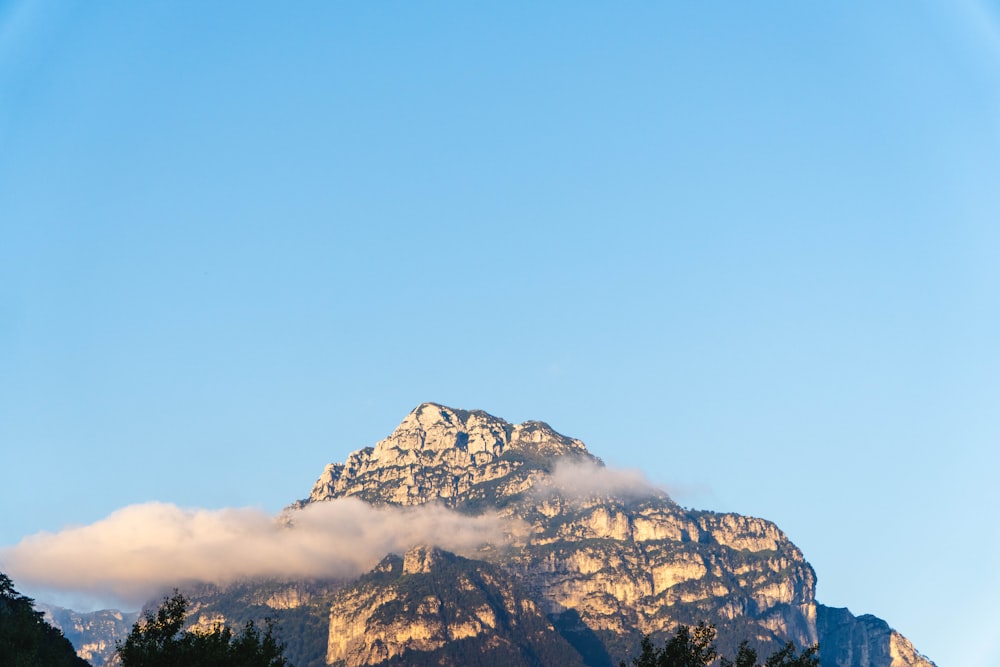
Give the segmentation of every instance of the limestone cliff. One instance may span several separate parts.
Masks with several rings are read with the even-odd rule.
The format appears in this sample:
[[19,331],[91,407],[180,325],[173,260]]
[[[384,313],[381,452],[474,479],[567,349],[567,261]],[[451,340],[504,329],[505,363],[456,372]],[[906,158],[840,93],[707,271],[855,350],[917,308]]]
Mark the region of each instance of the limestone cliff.
[[909,640],[890,628],[886,622],[872,615],[854,616],[848,609],[827,607],[820,605],[818,609],[817,625],[823,639],[825,651],[830,657],[824,660],[824,667],[881,667],[887,665],[891,667],[933,667],[933,663],[915,649]]
[[367,665],[438,665],[443,664],[548,665],[583,666],[578,653],[564,640],[539,608],[501,568],[479,561],[468,560],[435,548],[417,546],[401,557],[389,556],[370,573],[336,595],[331,606],[327,663],[347,667]]
[[115,642],[124,639],[139,616],[138,612],[123,612],[116,610],[104,610],[92,612],[78,612],[53,605],[38,603],[35,608],[44,613],[46,621],[63,632],[64,636],[72,643],[78,656],[89,662],[94,667],[100,667],[110,660],[115,650]]
[[[319,667],[326,664],[330,607],[334,594],[344,586],[344,581],[332,579],[315,579],[303,581],[253,580],[236,582],[223,586],[204,584],[188,586],[182,591],[189,601],[187,627],[211,628],[220,623],[236,628],[242,627],[249,620],[260,623],[267,619],[275,620],[278,634],[286,644],[285,656],[294,667]],[[147,609],[155,609],[161,600],[156,600],[147,605]]]

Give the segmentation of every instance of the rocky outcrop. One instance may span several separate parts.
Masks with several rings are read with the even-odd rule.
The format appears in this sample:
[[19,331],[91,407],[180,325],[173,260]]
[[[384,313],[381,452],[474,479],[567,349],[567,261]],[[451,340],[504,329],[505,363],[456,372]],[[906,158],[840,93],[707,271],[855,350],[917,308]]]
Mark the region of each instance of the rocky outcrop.
[[[318,579],[301,581],[257,580],[236,581],[223,586],[211,584],[190,585],[181,590],[189,601],[186,627],[209,629],[221,623],[237,630],[250,620],[260,625],[269,619],[275,622],[277,634],[286,645],[285,656],[294,667],[318,667],[325,664],[329,622],[329,613],[332,597],[346,582],[334,579]],[[151,602],[144,611],[155,610],[161,600]]]
[[823,666],[833,667],[933,667],[933,663],[914,648],[911,642],[894,630],[883,620],[871,615],[854,616],[847,608],[836,608],[817,605],[817,626],[824,651]]
[[[366,665],[430,665],[491,664],[511,666],[584,665],[578,654],[560,635],[532,599],[526,596],[504,570],[483,562],[466,559],[432,547],[420,546],[407,551],[403,557],[389,556],[370,573],[336,595],[331,606],[327,663],[347,667]],[[488,651],[489,659],[484,661],[483,651]]]
[[733,515],[709,515],[687,512],[654,496],[628,503],[612,499],[563,499],[560,512],[535,523],[533,535],[519,551],[507,557],[507,567],[514,569],[537,594],[550,615],[571,612],[610,646],[628,647],[636,642],[640,632],[664,637],[680,622],[712,621],[719,627],[721,645],[737,644],[740,637],[750,636],[774,647],[788,638],[803,646],[817,642],[814,620],[815,575],[796,547],[770,523]]
[[124,640],[139,616],[138,612],[121,612],[117,610],[104,610],[92,612],[78,612],[53,605],[37,604],[37,609],[43,612],[46,621],[63,632],[64,636],[71,642],[78,656],[89,662],[94,667],[101,667],[110,661],[115,652],[116,641]]
[[[526,460],[542,460],[568,456],[592,458],[581,441],[561,436],[543,422],[528,422],[515,426],[484,412],[455,410],[432,404],[422,404],[409,414],[391,435],[374,446],[353,452],[344,464],[330,463],[315,484],[307,500],[300,501],[299,505],[345,496],[356,496],[374,504],[417,505],[434,500],[453,505],[477,499],[487,503],[494,503],[531,485],[530,479],[525,476]],[[499,487],[491,487],[491,482],[502,479],[506,483]]]

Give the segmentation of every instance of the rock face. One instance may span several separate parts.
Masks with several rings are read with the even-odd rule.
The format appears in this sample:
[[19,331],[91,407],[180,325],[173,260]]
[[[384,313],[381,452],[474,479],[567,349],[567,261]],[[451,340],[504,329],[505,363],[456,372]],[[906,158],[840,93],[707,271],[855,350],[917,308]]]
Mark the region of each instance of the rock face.
[[921,667],[933,667],[933,663],[915,649],[909,640],[890,628],[886,622],[872,615],[854,616],[846,609],[820,606],[816,623],[824,642],[824,651],[830,655],[829,659],[824,658],[824,666],[837,667],[881,667],[885,665],[896,667],[916,666]]
[[488,665],[550,665],[583,666],[580,655],[562,638],[534,601],[524,595],[508,573],[488,563],[466,559],[431,547],[420,546],[407,551],[403,557],[389,555],[374,570],[336,596],[331,607],[327,659],[328,664],[356,667],[363,665],[397,665],[486,664],[483,654],[488,654]]
[[105,610],[83,613],[52,605],[38,604],[37,609],[43,612],[46,621],[63,632],[64,636],[71,642],[78,656],[89,662],[94,667],[100,667],[108,663],[115,651],[115,642],[125,638],[138,618],[138,612],[121,612],[117,610]]
[[[187,627],[200,627],[209,629],[218,624],[226,624],[233,628],[240,628],[249,620],[260,623],[267,619],[275,621],[278,634],[286,644],[284,655],[294,667],[319,667],[326,664],[330,610],[334,593],[342,588],[346,582],[338,580],[323,579],[293,582],[269,580],[242,581],[223,586],[208,584],[190,586],[182,591],[189,601]],[[161,600],[157,600],[147,605],[147,610],[155,610]]]
[[[372,504],[417,505],[436,499],[450,505],[497,504],[532,485],[531,475],[534,467],[524,467],[525,459],[553,459],[559,457],[580,457],[593,460],[582,442],[559,435],[543,422],[528,422],[515,426],[484,412],[455,410],[432,404],[423,404],[410,413],[390,436],[375,445],[352,453],[344,464],[329,464],[315,484],[308,499],[299,503],[318,502],[339,497],[356,496]],[[497,480],[505,480],[503,485],[489,484]]]
[[[894,667],[931,665],[900,634],[872,627],[869,618],[834,613],[815,602],[815,574],[800,552],[772,522],[738,515],[683,510],[662,492],[616,477],[577,440],[562,436],[540,421],[514,425],[480,411],[463,411],[429,403],[418,406],[387,439],[350,455],[345,463],[328,465],[307,498],[297,507],[352,495],[378,505],[417,505],[434,501],[470,514],[490,509],[530,527],[512,548],[484,550],[479,557],[512,575],[588,665],[610,665],[636,649],[641,634],[648,633],[658,640],[670,634],[677,623],[714,622],[719,629],[719,648],[730,655],[744,637],[766,652],[791,639],[801,646],[821,642],[823,667]],[[327,659],[352,665],[377,664],[424,640],[429,648],[446,637],[444,626],[404,631],[409,612],[369,585],[368,592],[334,604]],[[376,633],[359,630],[374,617],[383,619]],[[401,566],[405,576],[411,573],[409,553]],[[406,637],[394,644],[383,637]],[[388,619],[385,609],[394,609],[396,616]]]

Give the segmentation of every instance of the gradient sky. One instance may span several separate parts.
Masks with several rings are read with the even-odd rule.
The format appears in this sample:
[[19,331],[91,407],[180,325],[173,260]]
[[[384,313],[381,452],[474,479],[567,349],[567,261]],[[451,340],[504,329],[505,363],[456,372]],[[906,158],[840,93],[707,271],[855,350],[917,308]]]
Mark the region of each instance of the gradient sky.
[[270,512],[306,495],[325,464],[382,438],[420,401],[483,409],[513,422],[537,418],[584,442],[610,465],[641,469],[686,506],[762,516],[777,522],[817,569],[819,601],[883,617],[942,667],[999,664],[1000,353],[1000,6],[993,0],[892,0],[876,3],[370,3],[20,2],[0,2],[0,444],[3,454],[0,543],[101,519],[122,506],[154,500],[201,508],[256,506]]

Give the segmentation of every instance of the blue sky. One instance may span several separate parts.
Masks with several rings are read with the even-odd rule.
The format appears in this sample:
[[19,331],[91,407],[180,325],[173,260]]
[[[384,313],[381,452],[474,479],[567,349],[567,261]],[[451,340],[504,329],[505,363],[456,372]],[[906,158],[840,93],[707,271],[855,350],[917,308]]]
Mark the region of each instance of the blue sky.
[[1000,8],[994,1],[900,1],[873,3],[496,3],[86,3],[0,2],[0,441],[5,457],[0,546],[41,531],[91,523],[126,505],[158,499],[187,507],[257,506],[272,512],[306,494],[325,464],[384,437],[416,404],[428,400],[491,412],[512,421],[544,419],[617,467],[638,467],[688,506],[764,516],[783,528],[817,569],[819,601],[886,618],[942,667],[996,662],[1000,548],[997,444],[1000,434]]

